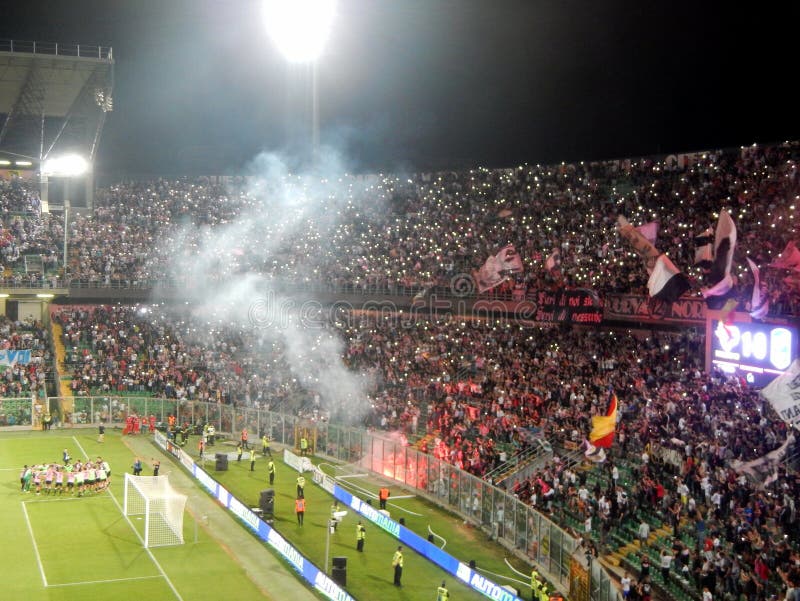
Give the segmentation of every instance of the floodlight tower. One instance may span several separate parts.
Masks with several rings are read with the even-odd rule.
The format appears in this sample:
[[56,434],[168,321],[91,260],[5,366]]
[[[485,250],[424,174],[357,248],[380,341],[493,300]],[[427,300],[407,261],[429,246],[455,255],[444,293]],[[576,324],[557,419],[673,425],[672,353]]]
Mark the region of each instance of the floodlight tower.
[[307,64],[311,71],[311,101],[312,107],[311,142],[314,161],[318,157],[319,139],[318,59],[321,55],[330,32],[335,14],[335,0],[264,0],[264,17],[268,33],[279,50],[290,63]]
[[64,229],[63,250],[63,276],[65,280],[67,279],[69,232],[70,192],[70,182],[72,178],[77,178],[82,176],[90,170],[90,166],[87,160],[79,155],[66,155],[50,159],[44,162],[41,167],[41,175],[44,177],[59,177],[64,179],[65,187],[63,206],[63,225]]

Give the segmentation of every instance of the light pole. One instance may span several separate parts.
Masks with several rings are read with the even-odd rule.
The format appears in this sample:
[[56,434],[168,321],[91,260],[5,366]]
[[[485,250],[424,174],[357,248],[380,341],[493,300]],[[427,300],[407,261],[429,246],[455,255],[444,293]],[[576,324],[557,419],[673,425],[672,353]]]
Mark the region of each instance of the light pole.
[[[70,202],[68,197],[65,197],[64,202],[64,229],[63,252],[63,278],[66,284],[67,278],[68,252],[68,246],[69,234],[68,230],[69,224],[69,216]],[[67,178],[65,185],[68,192],[69,186],[69,178]],[[66,191],[65,196],[68,196]]]
[[57,177],[64,178],[64,197],[63,201],[64,213],[63,267],[63,277],[65,281],[67,277],[69,228],[70,194],[70,187],[71,179],[85,175],[89,171],[90,167],[89,163],[82,157],[78,155],[65,155],[60,157],[48,159],[42,164],[41,174],[42,178]]
[[270,37],[289,63],[308,63],[311,70],[311,145],[313,161],[317,161],[319,149],[319,102],[318,79],[318,62],[330,32],[335,14],[335,0],[265,0],[264,7],[265,23]]
[[327,575],[329,574],[329,565],[330,543],[331,535],[333,531],[334,527],[334,521],[332,518],[328,520],[328,524],[326,540],[324,573]]

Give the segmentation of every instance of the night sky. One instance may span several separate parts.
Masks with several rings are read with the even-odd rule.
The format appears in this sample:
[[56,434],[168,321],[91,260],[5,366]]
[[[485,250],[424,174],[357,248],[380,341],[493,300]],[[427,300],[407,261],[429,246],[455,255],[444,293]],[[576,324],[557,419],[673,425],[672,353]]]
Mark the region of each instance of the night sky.
[[[796,3],[623,2],[614,0],[339,0],[337,20],[318,70],[322,142],[340,147],[354,171],[397,171],[603,159],[774,142],[800,137],[799,103],[793,91],[798,73],[796,29],[800,12]],[[95,170],[102,173],[236,172],[261,150],[294,150],[306,137],[296,124],[307,123],[308,75],[302,68],[288,66],[265,34],[259,3],[252,0],[27,0],[3,4],[0,37],[8,39],[111,45],[116,59],[114,109],[106,124]]]

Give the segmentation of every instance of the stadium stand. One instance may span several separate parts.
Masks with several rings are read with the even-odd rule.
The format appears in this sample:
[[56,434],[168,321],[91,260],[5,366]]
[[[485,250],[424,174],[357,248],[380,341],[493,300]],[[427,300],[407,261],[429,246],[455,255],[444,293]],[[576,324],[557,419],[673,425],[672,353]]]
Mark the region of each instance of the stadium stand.
[[[493,470],[546,439],[554,457],[527,469],[519,463],[499,484],[583,538],[586,552],[637,575],[634,598],[651,584],[674,600],[700,599],[704,587],[715,596],[756,601],[796,589],[800,580],[797,443],[791,431],[750,387],[719,372],[703,373],[703,337],[695,332],[609,331],[418,317],[401,325],[393,316],[353,315],[326,324],[320,335],[339,335],[345,342],[341,357],[348,369],[366,374],[371,405],[363,425],[398,432],[427,451],[478,476],[495,479]],[[649,159],[381,177],[362,192],[346,186],[333,189],[325,211],[303,216],[291,236],[281,236],[279,217],[271,230],[250,231],[232,246],[213,250],[239,259],[219,264],[219,278],[252,271],[339,290],[416,294],[450,289],[455,276],[472,273],[500,248],[513,243],[523,260],[524,271],[483,296],[510,298],[556,287],[590,288],[600,293],[646,293],[646,271],[615,230],[616,217],[623,214],[634,224],[659,221],[658,246],[686,270],[698,288],[703,274],[694,263],[693,237],[714,223],[720,210],[727,207],[738,227],[737,265],[747,256],[766,267],[798,232],[798,142],[697,154],[681,161]],[[61,331],[73,395],[124,393],[260,407],[315,417],[344,418],[321,411],[318,389],[298,382],[280,341],[263,348],[257,331],[207,321],[204,329],[184,314],[159,307],[65,307],[53,316]],[[93,216],[75,216],[68,225],[68,279],[98,285],[144,286],[179,275],[170,270],[170,257],[194,261],[208,234],[256,210],[269,215],[269,202],[254,195],[243,179],[223,185],[207,178],[117,184],[98,192]],[[0,246],[7,284],[56,275],[64,233],[60,220],[37,211],[34,189],[14,180],[0,184]],[[42,361],[5,371],[2,384],[4,397],[35,393],[53,353],[39,324],[0,323],[3,348],[33,348]],[[605,464],[588,463],[582,449],[593,416],[604,414],[611,387],[621,401],[617,442]],[[773,315],[800,315],[797,279],[792,270],[765,267]],[[785,447],[785,460],[768,474],[747,474],[735,467]],[[26,273],[23,256],[41,254],[41,273]],[[740,297],[745,298],[751,275],[739,267]],[[559,269],[543,268],[555,249],[561,254]],[[656,570],[664,556],[676,557],[669,570]],[[334,225],[322,218],[332,210],[342,215]],[[258,240],[273,238],[282,242],[267,250]]]

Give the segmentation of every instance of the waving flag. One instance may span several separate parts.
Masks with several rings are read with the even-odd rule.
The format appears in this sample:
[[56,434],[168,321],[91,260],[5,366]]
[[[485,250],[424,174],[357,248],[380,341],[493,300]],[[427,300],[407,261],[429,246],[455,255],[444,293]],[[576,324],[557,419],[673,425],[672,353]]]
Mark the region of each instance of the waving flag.
[[484,264],[474,275],[479,291],[484,292],[493,288],[500,284],[508,278],[509,274],[522,272],[523,267],[521,258],[515,249],[513,245],[508,245],[493,256],[489,256]]
[[713,259],[713,237],[714,231],[710,228],[708,228],[700,234],[694,237],[695,249],[695,253],[694,264],[703,266],[704,267],[710,267]]
[[649,222],[635,228],[650,244],[655,245],[657,239],[657,235],[659,224],[657,221]]
[[560,268],[561,262],[561,256],[560,251],[557,247],[547,258],[545,262],[545,269],[551,272]]
[[501,250],[495,257],[498,266],[501,272],[519,273],[523,271],[523,267],[522,260],[520,256],[513,245],[508,245]]
[[762,282],[760,278],[760,271],[757,265],[747,256],[747,261],[751,269],[754,279],[753,289],[751,299],[750,316],[755,319],[763,319],[768,314],[769,308],[769,301],[768,292],[766,286],[766,282]]
[[607,414],[603,416],[592,416],[592,430],[589,436],[589,440],[594,447],[603,448],[610,448],[613,442],[616,426],[617,416],[618,400],[616,394],[612,391]]
[[770,267],[786,269],[791,269],[800,270],[800,250],[798,250],[794,241],[790,241],[785,248],[775,260],[770,265]]
[[714,309],[718,308],[733,287],[734,281],[731,271],[732,263],[737,237],[736,227],[729,213],[725,210],[720,212],[714,236],[714,255],[708,278],[708,286],[700,291],[706,299],[708,307]]
[[640,231],[627,221],[625,217],[621,215],[618,218],[618,223],[617,227],[621,236],[625,238],[644,261],[648,274],[652,273],[660,253],[657,249]]
[[800,426],[800,359],[796,359],[783,374],[779,376],[762,389],[761,394],[770,404],[783,421],[790,425]]
[[690,288],[688,279],[672,262],[665,254],[661,254],[658,258],[648,280],[648,290],[651,297],[662,301],[671,304]]
[[732,261],[737,239],[737,229],[729,213],[725,209],[720,213],[715,232],[714,245],[714,259],[711,276],[712,280],[712,285],[721,280],[727,275],[730,275],[732,265]]

